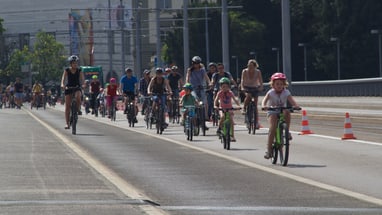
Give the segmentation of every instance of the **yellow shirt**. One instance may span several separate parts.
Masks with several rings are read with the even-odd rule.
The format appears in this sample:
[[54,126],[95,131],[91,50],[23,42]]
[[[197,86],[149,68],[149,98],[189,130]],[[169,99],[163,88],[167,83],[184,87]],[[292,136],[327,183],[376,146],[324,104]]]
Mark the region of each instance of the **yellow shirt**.
[[32,90],[33,93],[41,93],[42,91],[42,86],[39,84],[34,84]]

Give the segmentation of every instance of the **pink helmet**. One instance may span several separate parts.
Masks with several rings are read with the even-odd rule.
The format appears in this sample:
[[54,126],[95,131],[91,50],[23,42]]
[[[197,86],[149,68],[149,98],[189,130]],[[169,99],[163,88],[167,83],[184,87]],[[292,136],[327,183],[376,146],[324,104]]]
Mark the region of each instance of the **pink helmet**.
[[271,81],[276,80],[286,80],[287,79],[284,73],[274,73],[271,77]]
[[110,83],[116,83],[116,79],[115,78],[111,78],[110,81]]

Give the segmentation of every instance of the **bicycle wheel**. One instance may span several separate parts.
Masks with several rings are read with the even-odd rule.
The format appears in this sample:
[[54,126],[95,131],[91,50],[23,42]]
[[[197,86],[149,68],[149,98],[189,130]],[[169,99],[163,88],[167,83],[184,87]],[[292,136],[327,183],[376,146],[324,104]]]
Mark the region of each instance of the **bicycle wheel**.
[[200,120],[202,132],[203,136],[206,136],[206,130],[205,115],[205,111],[204,104],[201,108],[200,113],[201,111],[201,115],[199,116],[201,116]]
[[247,108],[247,115],[246,113],[247,121],[247,126],[248,132],[250,135],[253,129],[252,125],[253,123],[252,124],[253,118],[253,108],[251,103],[250,103]]
[[145,113],[144,120],[146,125],[146,129],[149,129],[150,127],[150,114],[151,112],[150,107],[146,107],[145,109]]
[[225,133],[226,139],[226,149],[229,150],[230,150],[231,136],[231,126],[230,122],[226,122],[225,124],[226,134]]
[[78,117],[77,114],[77,106],[75,101],[73,99],[71,106],[71,114],[72,120],[71,118],[72,126],[71,124],[72,130],[72,134],[75,135],[76,133],[76,126]]
[[283,166],[287,166],[289,157],[289,130],[286,123],[283,123],[282,125],[282,129],[281,133],[282,137],[282,144],[283,144],[281,148],[281,153],[283,150],[283,160],[279,162],[281,162]]
[[253,127],[252,134],[255,134],[257,129],[257,106],[254,102],[253,105],[253,109],[252,107],[253,113],[252,111],[253,115],[251,116],[253,116],[252,125]]

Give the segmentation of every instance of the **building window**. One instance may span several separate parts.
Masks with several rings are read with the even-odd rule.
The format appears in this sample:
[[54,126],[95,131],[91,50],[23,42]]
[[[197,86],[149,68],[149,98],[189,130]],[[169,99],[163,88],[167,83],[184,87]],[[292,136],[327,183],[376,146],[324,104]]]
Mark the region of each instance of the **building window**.
[[20,50],[21,50],[25,47],[23,46],[27,46],[29,48],[30,39],[30,35],[29,33],[25,33],[23,34],[19,34],[19,38]]
[[159,5],[160,9],[165,9],[173,7],[171,5],[171,0],[159,0]]

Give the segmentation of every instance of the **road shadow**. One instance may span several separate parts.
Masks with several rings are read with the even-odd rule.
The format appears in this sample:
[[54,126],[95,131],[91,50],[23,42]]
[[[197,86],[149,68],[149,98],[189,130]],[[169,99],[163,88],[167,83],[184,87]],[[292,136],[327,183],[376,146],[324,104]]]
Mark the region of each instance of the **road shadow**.
[[106,136],[103,134],[92,134],[80,133],[75,134],[78,136]]
[[288,164],[287,167],[292,168],[323,168],[328,166],[326,165],[322,165],[306,164]]
[[230,148],[231,151],[256,151],[259,149],[253,148],[251,149],[247,148]]

